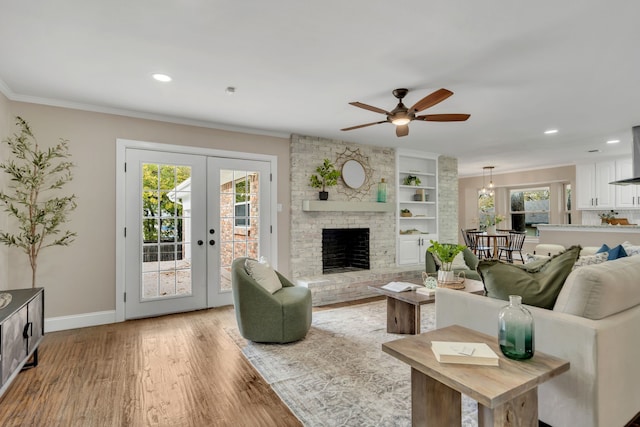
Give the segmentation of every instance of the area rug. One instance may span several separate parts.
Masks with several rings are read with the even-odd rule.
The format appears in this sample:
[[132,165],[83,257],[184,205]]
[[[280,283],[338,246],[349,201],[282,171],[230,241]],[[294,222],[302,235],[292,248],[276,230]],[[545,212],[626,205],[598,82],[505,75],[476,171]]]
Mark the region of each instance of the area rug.
[[[242,339],[237,329],[226,329],[228,333],[241,349],[244,355],[303,424],[309,427],[364,426],[411,426],[410,367],[382,351],[381,344],[404,336],[386,333],[386,301],[369,303],[322,311],[314,312],[312,326],[305,339],[292,344],[259,344]],[[462,409],[463,427],[477,427],[477,403],[463,394]],[[422,305],[421,331],[434,330],[434,304]]]

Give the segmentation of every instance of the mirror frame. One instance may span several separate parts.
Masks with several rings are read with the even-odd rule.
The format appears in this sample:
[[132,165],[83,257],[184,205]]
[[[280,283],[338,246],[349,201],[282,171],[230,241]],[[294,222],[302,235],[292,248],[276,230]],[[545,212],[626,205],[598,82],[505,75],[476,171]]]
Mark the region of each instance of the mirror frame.
[[365,183],[366,179],[366,173],[363,165],[358,161],[354,159],[349,159],[343,164],[342,169],[342,177],[344,182],[349,188],[356,189],[360,188]]

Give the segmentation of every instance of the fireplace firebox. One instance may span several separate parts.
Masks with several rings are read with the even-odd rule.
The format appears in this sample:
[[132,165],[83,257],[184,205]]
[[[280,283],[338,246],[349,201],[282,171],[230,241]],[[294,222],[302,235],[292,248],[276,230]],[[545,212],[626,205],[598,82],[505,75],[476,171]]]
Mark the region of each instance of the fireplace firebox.
[[322,254],[323,274],[341,273],[345,272],[370,269],[369,250],[369,228],[344,228],[342,229],[322,229]]

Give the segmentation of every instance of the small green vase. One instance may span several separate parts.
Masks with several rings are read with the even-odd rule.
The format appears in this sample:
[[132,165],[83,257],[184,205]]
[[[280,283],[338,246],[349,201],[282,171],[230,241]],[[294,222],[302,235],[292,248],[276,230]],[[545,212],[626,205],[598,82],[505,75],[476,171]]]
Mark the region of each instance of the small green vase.
[[534,321],[530,312],[521,303],[521,296],[515,295],[509,295],[509,304],[501,309],[499,313],[499,331],[498,338],[501,351],[507,357],[511,359],[520,360],[530,359],[534,354],[535,349],[534,326]]

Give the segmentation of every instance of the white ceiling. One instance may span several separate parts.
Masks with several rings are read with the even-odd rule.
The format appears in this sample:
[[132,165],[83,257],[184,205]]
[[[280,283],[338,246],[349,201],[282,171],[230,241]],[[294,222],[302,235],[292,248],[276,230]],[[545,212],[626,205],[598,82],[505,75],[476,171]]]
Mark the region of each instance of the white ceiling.
[[[296,133],[374,145],[418,149],[458,157],[461,176],[479,175],[484,165],[495,165],[495,173],[563,164],[631,153],[631,127],[640,123],[640,2],[633,0],[542,0],[526,2],[510,0],[406,0],[399,2],[372,0],[326,0],[311,2],[296,0],[109,0],[0,0],[0,89],[9,99],[65,106],[283,136]],[[347,102],[358,101],[389,110],[397,104],[390,91],[403,86],[411,90],[404,102],[409,106],[441,86],[456,94],[424,113],[470,113],[472,118],[462,123],[411,122],[409,137],[396,138],[393,125],[387,123],[342,133],[341,128],[385,119],[384,115],[350,106]],[[149,77],[158,71],[173,76],[172,83],[158,83]],[[236,86],[235,96],[224,94],[227,86]],[[543,135],[548,128],[559,128],[557,135]],[[618,145],[605,144],[607,139],[621,139]],[[603,152],[589,155],[588,149],[599,149]]]

